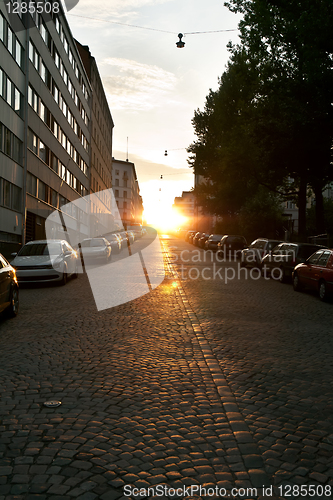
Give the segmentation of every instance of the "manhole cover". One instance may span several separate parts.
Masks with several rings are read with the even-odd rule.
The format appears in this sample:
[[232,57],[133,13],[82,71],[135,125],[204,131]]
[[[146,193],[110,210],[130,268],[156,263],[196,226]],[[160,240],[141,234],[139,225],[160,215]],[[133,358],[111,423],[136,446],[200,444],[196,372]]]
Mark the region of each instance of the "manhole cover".
[[46,401],[48,402],[44,402],[44,406],[48,407],[49,408],[53,408],[58,407],[62,404],[61,403],[60,401]]

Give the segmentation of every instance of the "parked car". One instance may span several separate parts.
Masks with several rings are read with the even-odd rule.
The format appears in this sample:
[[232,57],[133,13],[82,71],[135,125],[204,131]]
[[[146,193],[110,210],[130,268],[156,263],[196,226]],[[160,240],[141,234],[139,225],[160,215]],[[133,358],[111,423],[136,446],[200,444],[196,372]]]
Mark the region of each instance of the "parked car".
[[83,240],[79,246],[85,264],[87,264],[99,262],[108,263],[111,258],[111,246],[106,238],[100,237],[95,238],[88,238]]
[[241,252],[247,245],[246,239],[242,236],[236,235],[225,235],[220,241],[217,246],[217,253],[218,257],[222,258],[241,258]]
[[108,234],[106,237],[111,247],[111,253],[119,253],[121,250],[122,245],[121,244],[121,239],[119,235],[117,234]]
[[143,231],[143,229],[141,224],[137,223],[130,224],[132,225],[127,226],[127,230],[133,232],[135,236],[135,239],[141,238],[143,235],[142,229]]
[[18,314],[19,306],[19,290],[18,283],[15,270],[3,256],[4,255],[0,254],[0,313],[6,312],[10,317],[14,317]]
[[128,237],[127,232],[123,231],[119,233],[118,234],[119,238],[120,236],[121,241],[121,245],[122,249],[125,248],[127,248],[130,242]]
[[293,287],[295,291],[300,291],[304,288],[312,289],[318,292],[320,300],[325,301],[333,292],[333,250],[326,249],[328,250],[319,250],[313,254],[303,263],[298,264],[292,273]]
[[127,237],[131,245],[132,244],[133,244],[136,238],[135,239],[135,235],[133,231],[127,231]]
[[193,239],[197,233],[196,231],[194,232],[192,232],[188,237],[188,242],[192,244],[193,244]]
[[303,243],[286,243],[286,242],[278,245],[268,254],[262,259],[262,272],[269,274],[279,279],[280,282],[284,282],[291,277],[294,269],[297,264],[305,262],[313,253],[325,247],[313,244]]
[[198,231],[190,230],[185,234],[185,241],[189,241],[189,237],[192,235],[193,238],[193,234],[194,234]]
[[207,250],[217,251],[217,246],[221,239],[222,239],[223,235],[217,234],[211,234],[207,240],[206,241],[204,247]]
[[249,266],[261,268],[261,265],[263,257],[270,252],[271,252],[274,247],[281,243],[281,240],[273,240],[260,238],[253,241],[248,247],[243,249],[241,253],[241,267],[245,267]]
[[26,283],[43,282],[59,282],[65,286],[68,276],[77,277],[78,269],[78,253],[64,240],[39,240],[29,242],[23,246],[17,254],[11,254],[15,257],[10,264],[15,268],[18,281]]
[[201,248],[205,248],[205,243],[208,239],[210,235],[209,233],[203,233],[199,240],[198,241],[198,246]]
[[204,233],[200,232],[197,232],[194,236],[192,240],[193,245],[198,246],[198,244],[199,240]]

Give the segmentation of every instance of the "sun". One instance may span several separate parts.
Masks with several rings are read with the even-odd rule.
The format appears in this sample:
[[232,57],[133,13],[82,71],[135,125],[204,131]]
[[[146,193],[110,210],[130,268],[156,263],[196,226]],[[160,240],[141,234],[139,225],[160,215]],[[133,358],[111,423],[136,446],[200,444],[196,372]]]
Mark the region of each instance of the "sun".
[[153,207],[148,210],[149,211],[145,210],[144,216],[148,224],[154,227],[156,230],[166,232],[175,230],[183,226],[187,223],[187,218],[178,213],[176,210],[169,206],[159,206],[157,211],[157,207]]

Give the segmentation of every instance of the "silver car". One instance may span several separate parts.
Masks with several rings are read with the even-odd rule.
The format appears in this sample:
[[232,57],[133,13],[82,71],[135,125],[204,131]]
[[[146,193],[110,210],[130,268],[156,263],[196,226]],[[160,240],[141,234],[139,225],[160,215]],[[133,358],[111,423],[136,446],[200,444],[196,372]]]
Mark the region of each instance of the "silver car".
[[58,282],[65,286],[68,276],[77,277],[78,269],[78,253],[64,240],[40,240],[29,242],[23,246],[17,254],[13,254],[14,258],[10,264],[15,268],[18,281],[22,283],[51,282],[51,281]]
[[108,263],[111,258],[111,246],[107,239],[103,237],[99,237],[95,238],[88,238],[83,240],[80,245],[80,251],[82,254],[85,264],[100,262],[104,263]]

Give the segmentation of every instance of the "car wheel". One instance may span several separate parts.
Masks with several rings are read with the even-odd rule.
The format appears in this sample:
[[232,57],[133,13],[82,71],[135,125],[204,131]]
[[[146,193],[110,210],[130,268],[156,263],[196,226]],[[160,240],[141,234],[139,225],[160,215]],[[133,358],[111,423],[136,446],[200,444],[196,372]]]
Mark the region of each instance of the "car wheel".
[[298,274],[295,272],[293,276],[293,289],[296,291],[301,291],[302,289],[302,287],[299,278]]
[[18,288],[14,287],[13,287],[11,291],[10,304],[10,305],[8,308],[8,315],[9,317],[13,317],[17,316],[19,308],[19,295]]
[[325,281],[323,280],[319,282],[319,297],[321,301],[326,301],[328,298],[327,286]]
[[65,264],[63,271],[62,278],[60,282],[61,287],[62,286],[66,285],[67,281],[67,267]]

